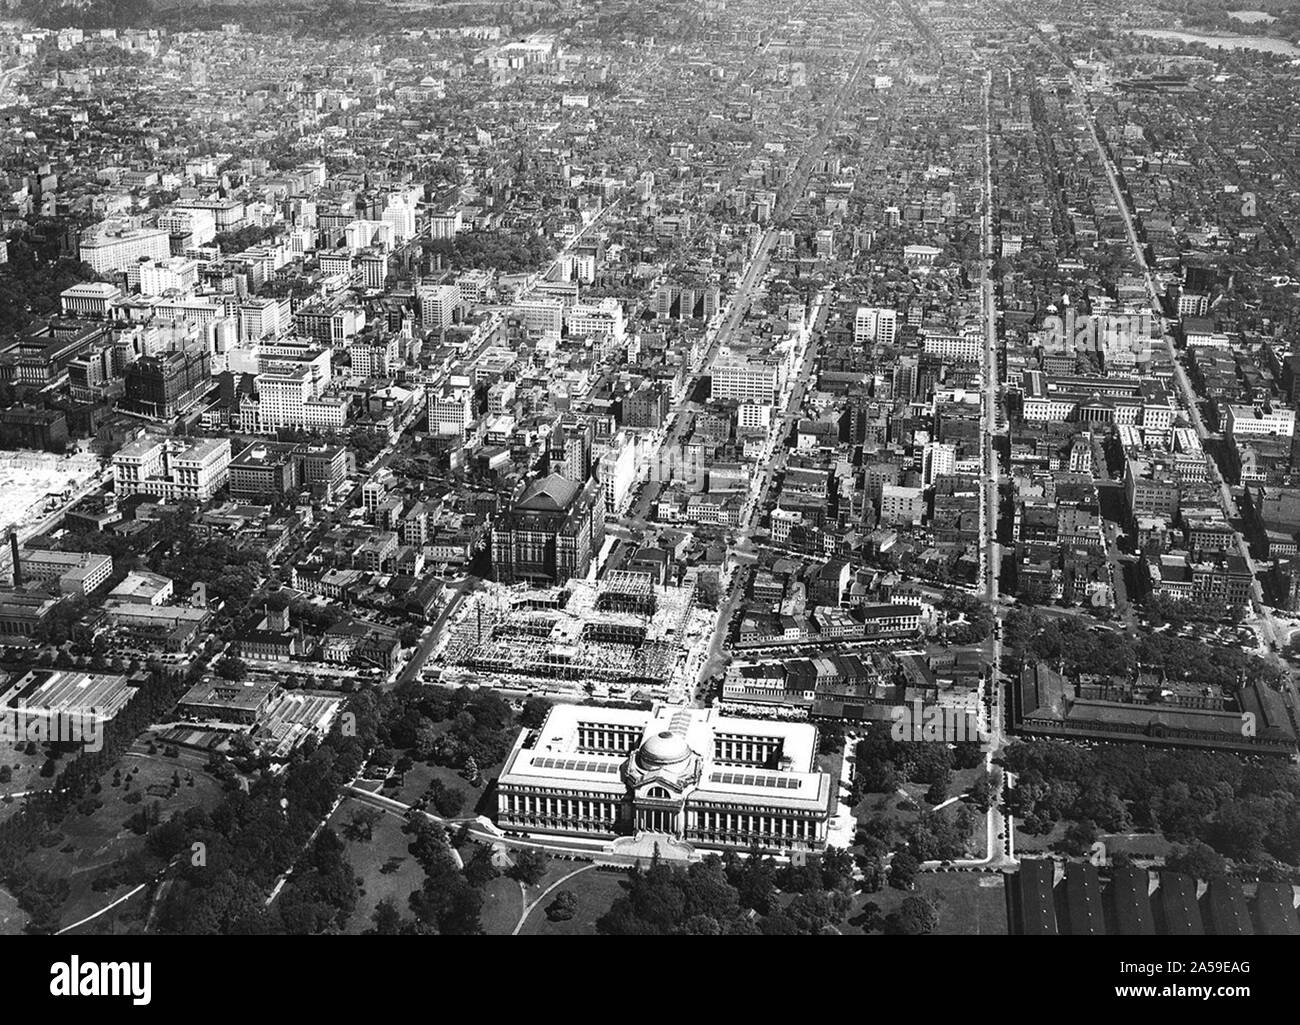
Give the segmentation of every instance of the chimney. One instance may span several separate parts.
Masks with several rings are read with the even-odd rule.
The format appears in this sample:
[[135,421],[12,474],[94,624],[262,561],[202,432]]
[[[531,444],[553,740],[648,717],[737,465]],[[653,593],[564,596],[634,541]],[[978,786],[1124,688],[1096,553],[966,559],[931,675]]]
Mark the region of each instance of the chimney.
[[21,566],[20,549],[17,532],[14,530],[10,530],[9,537],[13,567],[13,587],[21,587],[23,582]]

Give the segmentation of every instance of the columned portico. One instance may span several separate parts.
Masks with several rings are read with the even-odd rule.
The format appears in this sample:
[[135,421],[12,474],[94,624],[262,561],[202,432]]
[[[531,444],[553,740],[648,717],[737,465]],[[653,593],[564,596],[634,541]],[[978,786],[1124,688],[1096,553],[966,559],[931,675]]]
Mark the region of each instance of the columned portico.
[[677,836],[681,835],[680,814],[676,809],[637,808],[636,832],[648,832],[665,833]]

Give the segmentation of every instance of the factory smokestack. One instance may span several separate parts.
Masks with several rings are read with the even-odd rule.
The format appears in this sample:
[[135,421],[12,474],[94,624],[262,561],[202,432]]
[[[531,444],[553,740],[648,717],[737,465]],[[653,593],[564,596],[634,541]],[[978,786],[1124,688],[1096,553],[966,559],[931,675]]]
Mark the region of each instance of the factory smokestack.
[[11,550],[11,555],[13,566],[13,587],[21,587],[23,582],[18,538],[17,531],[11,530],[9,534],[9,539]]

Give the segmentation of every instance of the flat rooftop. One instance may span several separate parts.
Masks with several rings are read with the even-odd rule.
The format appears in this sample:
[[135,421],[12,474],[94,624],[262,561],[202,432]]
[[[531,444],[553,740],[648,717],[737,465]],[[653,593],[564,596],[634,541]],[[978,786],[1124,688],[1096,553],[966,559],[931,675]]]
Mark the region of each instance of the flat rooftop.
[[95,712],[100,718],[110,719],[128,702],[136,690],[125,675],[88,673],[59,670],[33,670],[15,680],[0,700],[5,707],[17,708],[21,703],[30,708],[37,708],[55,712]]
[[[756,720],[719,715],[715,709],[660,705],[648,711],[583,705],[560,704],[553,706],[543,726],[537,731],[523,731],[500,776],[503,784],[585,788],[624,794],[628,788],[620,773],[625,762],[646,740],[669,733],[683,737],[690,750],[700,758],[700,777],[691,799],[729,803],[761,803],[820,811],[827,807],[831,792],[830,776],[815,769],[815,728],[806,723]],[[769,769],[714,760],[715,738],[779,738],[783,762],[789,768]],[[593,752],[579,746],[579,725],[623,727],[635,732],[635,741],[627,752]],[[531,747],[525,746],[531,733],[536,735]]]

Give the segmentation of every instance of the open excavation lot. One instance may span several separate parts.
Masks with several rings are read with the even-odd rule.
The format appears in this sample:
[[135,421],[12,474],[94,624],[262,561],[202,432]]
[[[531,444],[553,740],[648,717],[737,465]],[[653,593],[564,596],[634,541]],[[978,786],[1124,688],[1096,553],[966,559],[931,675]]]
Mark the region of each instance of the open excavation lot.
[[61,502],[66,494],[78,488],[99,470],[99,460],[93,456],[61,456],[49,453],[21,451],[0,456],[0,534],[12,527],[19,526],[43,512],[48,502]]

